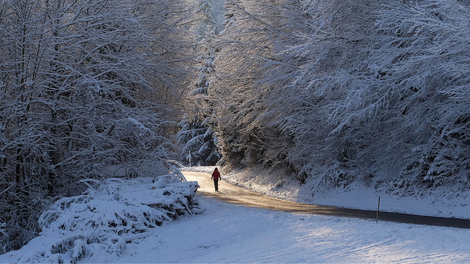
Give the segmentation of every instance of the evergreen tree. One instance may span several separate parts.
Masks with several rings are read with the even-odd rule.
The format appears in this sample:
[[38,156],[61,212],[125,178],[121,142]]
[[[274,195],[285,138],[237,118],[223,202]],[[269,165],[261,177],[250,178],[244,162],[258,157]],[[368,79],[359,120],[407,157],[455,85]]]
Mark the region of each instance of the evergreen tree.
[[212,105],[210,98],[209,91],[211,75],[214,71],[215,59],[215,49],[212,44],[212,40],[215,36],[215,32],[214,27],[215,23],[212,14],[212,7],[207,0],[197,1],[197,8],[196,13],[200,15],[202,23],[199,29],[203,29],[197,32],[201,38],[199,42],[201,47],[203,47],[203,51],[196,61],[199,65],[198,69],[198,78],[193,89],[189,92],[189,100],[191,105],[188,111],[193,117],[188,120],[186,117],[180,122],[181,131],[177,134],[178,142],[184,145],[180,155],[180,159],[183,163],[191,165],[215,165],[220,158],[217,147],[215,143],[215,135],[211,127]]
[[195,12],[198,17],[198,23],[196,23],[194,32],[200,41],[205,38],[205,37],[211,30],[215,25],[216,23],[213,14],[213,8],[211,4],[208,0],[196,0],[195,5]]
[[212,14],[213,10],[212,5],[206,0],[198,0],[197,3],[197,8],[196,13],[201,15],[202,17],[203,15],[204,21],[203,19],[204,24],[209,25],[214,24],[214,18]]
[[181,129],[177,135],[179,142],[185,144],[181,151],[180,160],[184,163],[190,165],[204,166],[211,165],[215,165],[220,158],[215,142],[214,137],[213,130],[197,118],[195,120],[189,121],[185,118],[180,123]]
[[206,43],[205,53],[198,57],[197,62],[201,65],[198,69],[199,73],[194,89],[190,93],[189,98],[192,105],[193,118],[189,120],[185,117],[180,123],[181,131],[177,134],[178,142],[184,145],[180,156],[181,162],[192,165],[197,164],[198,166],[205,165],[215,165],[220,158],[217,147],[215,143],[215,135],[211,129],[210,118],[213,112],[209,94],[210,76],[214,69],[214,60],[215,62],[214,50],[210,45],[210,38],[204,38],[201,42]]

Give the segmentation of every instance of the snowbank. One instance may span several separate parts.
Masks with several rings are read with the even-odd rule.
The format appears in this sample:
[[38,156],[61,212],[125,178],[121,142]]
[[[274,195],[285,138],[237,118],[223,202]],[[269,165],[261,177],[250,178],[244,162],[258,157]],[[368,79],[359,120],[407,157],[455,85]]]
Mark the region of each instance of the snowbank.
[[119,257],[125,250],[128,243],[150,236],[155,236],[157,231],[156,227],[183,216],[197,214],[202,212],[194,195],[198,187],[197,182],[182,182],[177,178],[171,175],[157,177],[153,184],[151,178],[142,178],[134,180],[110,179],[101,181],[91,180],[84,181],[90,188],[82,195],[60,199],[47,211],[41,215],[39,222],[43,229],[42,233],[21,249],[17,251],[7,253],[5,257],[12,256],[18,256],[14,261],[18,263],[42,263],[46,262],[59,263],[73,263],[85,258],[91,262],[111,262]]
[[214,170],[216,167],[219,168],[218,166],[196,166],[194,167],[185,167],[180,169],[183,171],[198,172],[207,173],[211,174]]

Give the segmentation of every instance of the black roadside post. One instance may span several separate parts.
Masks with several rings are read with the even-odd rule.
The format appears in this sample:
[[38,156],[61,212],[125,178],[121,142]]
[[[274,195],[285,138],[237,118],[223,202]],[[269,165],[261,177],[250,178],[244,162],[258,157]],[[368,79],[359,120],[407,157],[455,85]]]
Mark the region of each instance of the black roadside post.
[[378,207],[376,215],[376,223],[378,223],[379,217],[380,202],[380,196],[379,194],[378,201]]

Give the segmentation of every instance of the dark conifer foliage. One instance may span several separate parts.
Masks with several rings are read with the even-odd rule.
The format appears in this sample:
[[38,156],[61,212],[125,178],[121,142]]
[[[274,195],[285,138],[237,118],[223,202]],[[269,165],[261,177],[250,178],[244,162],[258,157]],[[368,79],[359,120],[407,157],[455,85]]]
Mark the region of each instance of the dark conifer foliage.
[[212,5],[206,0],[198,0],[196,3],[196,13],[199,19],[195,27],[195,34],[200,52],[196,60],[197,66],[197,79],[188,96],[188,104],[186,108],[186,115],[179,124],[180,130],[177,135],[178,143],[182,145],[180,159],[184,164],[192,166],[202,166],[215,165],[221,158],[216,145],[216,136],[212,128],[214,125],[212,119],[214,112],[214,107],[213,96],[210,90],[215,69],[216,51],[213,41],[216,37],[216,31],[217,25],[214,19],[214,11]]

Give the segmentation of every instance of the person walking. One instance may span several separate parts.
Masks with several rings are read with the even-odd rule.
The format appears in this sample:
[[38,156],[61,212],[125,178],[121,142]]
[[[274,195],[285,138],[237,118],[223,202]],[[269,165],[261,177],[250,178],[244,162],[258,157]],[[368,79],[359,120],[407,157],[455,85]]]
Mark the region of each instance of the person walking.
[[223,179],[221,177],[221,176],[217,168],[215,168],[212,174],[211,178],[214,182],[215,191],[218,191],[218,181]]

